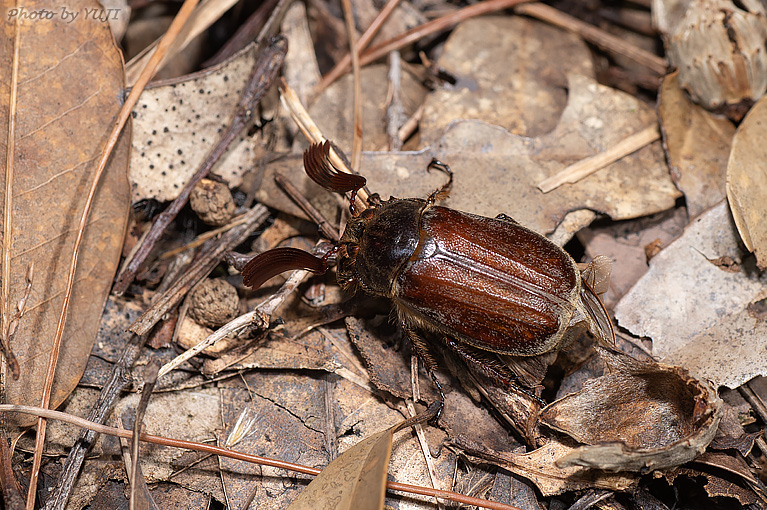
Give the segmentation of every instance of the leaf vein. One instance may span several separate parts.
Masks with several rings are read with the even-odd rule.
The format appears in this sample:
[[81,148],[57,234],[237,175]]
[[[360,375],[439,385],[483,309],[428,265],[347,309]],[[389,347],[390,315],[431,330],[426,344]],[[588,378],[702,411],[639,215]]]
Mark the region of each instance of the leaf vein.
[[86,105],[89,101],[100,94],[102,88],[100,88],[86,98],[81,102],[73,106],[59,115],[53,118],[47,122],[43,124],[37,128],[23,135],[17,139],[17,143],[27,138],[44,129],[53,123],[60,119],[65,117],[74,111],[81,108]]

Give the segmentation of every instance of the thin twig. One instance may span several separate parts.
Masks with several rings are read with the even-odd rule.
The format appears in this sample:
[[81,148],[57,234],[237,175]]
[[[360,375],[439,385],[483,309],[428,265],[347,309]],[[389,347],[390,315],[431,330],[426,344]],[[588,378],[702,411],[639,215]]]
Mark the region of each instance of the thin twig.
[[398,139],[403,142],[407,140],[415,131],[423,115],[424,107],[424,103],[422,103],[413,114],[410,118],[408,118],[398,131],[397,135]]
[[[364,66],[385,56],[392,51],[401,49],[427,36],[447,30],[467,19],[478,16],[513,7],[531,0],[488,0],[468,6],[436,19],[423,24],[393,38],[370,48],[360,55],[360,64]],[[350,67],[348,64],[343,68],[343,72],[349,71]]]
[[227,224],[218,228],[205,232],[199,235],[192,241],[187,244],[163,253],[158,258],[162,260],[175,257],[184,252],[198,247],[202,245],[207,241],[221,234],[230,230],[236,226],[243,224],[247,222],[247,217],[245,213],[234,218]]
[[[394,10],[402,0],[388,0],[379,13],[370,25],[360,37],[356,45],[357,53],[361,52],[367,47]],[[324,76],[313,92],[314,98],[347,71],[352,63],[352,58],[351,53],[341,58],[335,66]]]
[[202,164],[186,184],[178,196],[165,211],[156,218],[140,248],[136,251],[133,259],[127,263],[117,278],[112,291],[117,295],[123,294],[154,247],[172,221],[186,204],[195,185],[206,176],[232,143],[253,118],[255,109],[263,96],[270,87],[282,64],[287,50],[287,42],[282,38],[277,38],[262,54],[245,86],[234,117],[216,145],[206,157]]
[[362,94],[358,45],[355,40],[354,14],[352,9],[351,0],[341,0],[345,19],[350,50],[352,70],[353,72],[353,136],[351,162],[351,166],[354,171],[359,171],[361,158],[363,133],[362,128]]
[[[118,360],[113,366],[108,379],[104,385],[96,402],[89,413],[88,419],[94,423],[103,424],[112,410],[117,399],[125,388],[132,383],[131,368],[140,354],[147,336],[130,335],[125,347]],[[48,497],[43,510],[64,510],[68,501],[87,452],[99,436],[97,431],[87,429],[82,431],[70,450],[53,493]]]
[[152,392],[157,381],[158,373],[160,366],[158,361],[153,357],[144,369],[144,382],[142,387],[141,396],[136,411],[131,442],[130,489],[130,497],[129,510],[135,510],[136,498],[139,474],[139,445],[140,447],[139,435]]
[[625,138],[599,154],[581,160],[567,167],[561,171],[539,182],[538,187],[543,193],[547,193],[565,184],[573,184],[585,178],[630,154],[660,139],[660,134],[657,123]]
[[316,209],[296,187],[284,176],[280,174],[275,174],[274,180],[285,192],[318,227],[323,236],[335,242],[340,241],[340,233],[324,216],[320,211]]
[[[224,457],[310,475],[317,476],[322,470],[302,465],[254,455],[202,443],[151,435],[142,433],[140,440],[148,443],[215,454]],[[130,439],[132,435],[131,431],[106,426],[89,421],[82,418],[58,411],[37,407],[12,404],[0,404],[0,413],[21,413],[34,415],[47,419],[55,419],[104,434]],[[448,491],[434,489],[395,482],[387,481],[387,490],[405,492],[443,499],[494,510],[520,510],[519,508],[501,503],[493,502]]]
[[[73,247],[71,260],[58,323],[51,350],[41,397],[41,407],[46,408],[50,405],[50,397],[67,315],[72,293],[80,248],[90,212],[99,183],[113,150],[116,145],[123,128],[127,122],[140,95],[155,72],[159,63],[178,35],[197,4],[198,0],[186,0],[158,45],[157,50],[142,72],[118,114],[115,124],[108,138],[95,171],[92,183],[85,202]],[[46,422],[41,417],[38,421],[34,455],[27,501],[27,510],[34,510],[38,478],[46,432]],[[3,285],[7,285],[9,280],[4,280]]]
[[172,308],[188,293],[192,286],[209,274],[222,259],[225,253],[240,244],[268,218],[269,212],[263,204],[258,204],[246,213],[247,221],[223,234],[218,240],[209,240],[201,250],[191,268],[170,287],[167,291],[157,298],[147,310],[130,326],[129,330],[137,334],[145,334]]
[[663,58],[635,46],[620,37],[610,34],[594,26],[577,19],[547,5],[540,3],[532,3],[516,7],[515,12],[533,17],[570,31],[574,32],[587,41],[607,52],[621,55],[652,71],[660,76],[665,75],[668,67],[667,61]]

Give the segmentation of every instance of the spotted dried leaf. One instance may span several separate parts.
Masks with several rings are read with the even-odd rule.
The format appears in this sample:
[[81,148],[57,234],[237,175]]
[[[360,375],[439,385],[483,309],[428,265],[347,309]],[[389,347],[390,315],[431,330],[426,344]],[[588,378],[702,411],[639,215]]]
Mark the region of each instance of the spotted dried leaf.
[[[232,119],[244,85],[258,57],[255,45],[251,45],[220,65],[163,85],[148,88],[141,96],[133,111],[134,135],[131,152],[130,176],[133,202],[150,198],[166,201],[176,198],[183,187],[215,144]],[[250,137],[244,132],[235,140],[213,168],[211,172],[221,177],[232,187],[239,185],[244,173],[251,169],[263,151],[257,137]]]

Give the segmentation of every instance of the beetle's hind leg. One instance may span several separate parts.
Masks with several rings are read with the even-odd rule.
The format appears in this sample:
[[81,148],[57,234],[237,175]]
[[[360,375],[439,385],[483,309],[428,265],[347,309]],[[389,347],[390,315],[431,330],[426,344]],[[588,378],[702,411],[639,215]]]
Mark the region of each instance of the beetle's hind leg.
[[403,320],[399,322],[403,331],[407,336],[410,341],[413,350],[417,357],[423,365],[425,370],[432,380],[439,393],[440,398],[439,407],[434,418],[436,422],[439,418],[444,407],[445,397],[442,386],[436,377],[435,372],[438,366],[434,358],[429,352],[427,342],[411,327]]
[[445,344],[454,352],[470,367],[478,371],[495,382],[503,386],[519,391],[532,398],[543,407],[547,404],[538,396],[533,392],[519,383],[519,378],[509,367],[505,365],[498,359],[484,352],[464,343],[462,343],[450,337],[444,337]]

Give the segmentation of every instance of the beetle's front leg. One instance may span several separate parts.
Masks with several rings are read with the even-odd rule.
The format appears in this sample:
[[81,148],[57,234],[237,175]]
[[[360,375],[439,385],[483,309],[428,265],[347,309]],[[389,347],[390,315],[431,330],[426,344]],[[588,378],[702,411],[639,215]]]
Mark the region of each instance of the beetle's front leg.
[[515,225],[519,225],[519,223],[511,217],[503,213],[500,213],[494,218],[498,220],[507,222]]
[[435,372],[437,368],[437,364],[433,357],[428,350],[428,346],[425,339],[420,336],[413,328],[409,326],[405,320],[401,320],[400,324],[403,331],[407,336],[411,343],[414,352],[423,365],[425,370],[433,381],[439,393],[440,397],[439,409],[436,413],[435,422],[438,420],[444,407],[445,397],[442,386],[436,377]]

